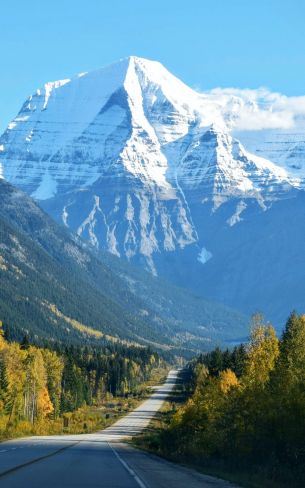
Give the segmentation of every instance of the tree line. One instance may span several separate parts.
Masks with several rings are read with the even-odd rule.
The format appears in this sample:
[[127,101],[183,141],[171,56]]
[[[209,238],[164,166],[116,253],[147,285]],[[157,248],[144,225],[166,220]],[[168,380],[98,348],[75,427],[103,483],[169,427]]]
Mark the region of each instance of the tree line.
[[30,344],[26,337],[21,343],[9,342],[5,337],[0,325],[0,434],[6,431],[15,431],[23,423],[33,424],[37,423],[44,424],[54,421],[67,412],[72,412],[83,406],[98,405],[100,401],[108,395],[117,395],[126,396],[149,378],[152,370],[163,363],[159,355],[148,348],[109,343],[103,347],[54,345],[50,347],[40,347]]
[[221,472],[246,473],[248,478],[259,480],[259,486],[265,486],[273,480],[274,486],[304,486],[305,472],[305,316],[293,313],[288,320],[282,338],[278,339],[273,326],[263,323],[262,317],[256,317],[249,345],[236,347],[231,351],[222,351],[218,348],[208,354],[200,356],[189,364],[189,387],[192,393],[185,405],[176,411],[168,428],[160,434],[157,448],[168,456],[210,468]]

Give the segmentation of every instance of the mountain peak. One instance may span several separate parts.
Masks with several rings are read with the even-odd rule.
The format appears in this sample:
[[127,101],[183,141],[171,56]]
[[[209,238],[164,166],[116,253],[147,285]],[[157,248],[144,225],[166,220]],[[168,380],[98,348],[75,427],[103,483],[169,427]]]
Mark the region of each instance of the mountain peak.
[[[88,188],[101,177],[137,178],[146,187],[157,185],[163,195],[177,195],[178,173],[188,186],[196,173],[196,182],[200,181],[199,175],[205,171],[207,157],[213,157],[208,166],[217,161],[226,169],[232,158],[231,150],[232,138],[219,114],[200,93],[194,91],[173,75],[159,62],[132,55],[94,71],[77,75],[71,78],[47,83],[26,101],[18,115],[9,125],[0,142],[0,160],[3,166],[3,175],[14,185],[23,180],[21,187],[39,200],[45,200],[75,188]],[[197,156],[197,169],[189,160]],[[185,166],[191,174],[180,174]],[[234,170],[230,178],[234,179]]]
[[[243,221],[296,194],[295,187],[299,183],[292,180],[291,172],[261,157],[262,153],[250,154],[234,137],[225,122],[224,116],[229,104],[215,93],[210,95],[197,93],[174,76],[161,63],[134,56],[129,56],[103,68],[87,73],[81,73],[69,79],[48,83],[28,99],[0,139],[0,160],[5,178],[38,200],[51,215],[95,246],[144,266],[155,274],[162,273],[170,277],[173,271],[175,259],[181,269],[182,261],[193,263],[189,275],[200,265],[209,270],[221,251],[214,238],[220,228],[225,233],[233,227],[238,231]],[[294,165],[300,165],[302,149],[294,144],[290,153]],[[234,103],[230,108],[231,120],[237,114]],[[215,274],[222,275],[218,267]]]
[[129,55],[129,56],[122,58],[121,58],[117,61],[113,63],[111,63],[111,65],[115,65],[119,63],[126,63],[129,65],[133,63],[134,65],[138,65],[144,67],[148,67],[152,68],[154,66],[162,66],[163,69],[166,69],[159,61],[133,55]]
[[[93,82],[101,79],[103,82],[99,88],[101,90],[103,89],[103,85],[107,79],[111,79],[113,86],[113,90],[119,88],[119,86],[123,86],[125,81],[128,76],[133,75],[137,77],[145,76],[150,82],[162,83],[162,80],[174,77],[160,62],[132,55],[120,59],[110,64],[89,72],[81,72],[67,81],[83,83],[90,79]],[[58,82],[51,82],[52,85],[60,83]],[[181,80],[175,79],[180,83]],[[54,86],[56,89],[58,86]]]

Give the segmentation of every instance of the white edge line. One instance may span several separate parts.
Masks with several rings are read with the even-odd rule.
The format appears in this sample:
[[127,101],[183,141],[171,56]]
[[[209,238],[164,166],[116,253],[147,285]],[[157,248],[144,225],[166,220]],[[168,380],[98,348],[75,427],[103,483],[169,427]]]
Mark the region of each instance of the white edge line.
[[136,473],[122,458],[118,453],[112,446],[108,441],[107,443],[108,445],[112,451],[127,471],[134,479],[141,488],[148,488],[148,487],[139,477]]

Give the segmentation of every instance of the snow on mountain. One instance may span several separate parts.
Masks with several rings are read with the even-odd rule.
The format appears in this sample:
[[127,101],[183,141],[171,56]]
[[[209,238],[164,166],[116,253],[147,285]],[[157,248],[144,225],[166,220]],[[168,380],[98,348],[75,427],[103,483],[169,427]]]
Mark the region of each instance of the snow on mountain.
[[237,139],[252,153],[265,158],[286,169],[295,186],[304,187],[305,183],[305,96],[292,96],[288,97],[282,94],[268,91],[265,87],[254,90],[226,88],[226,89],[216,88],[204,94],[217,109],[218,113],[223,121]]
[[43,200],[76,187],[87,187],[108,171],[119,173],[126,172],[150,184],[155,184],[167,191],[171,191],[170,176],[173,165],[177,166],[177,159],[184,150],[189,138],[200,129],[213,123],[224,128],[223,116],[205,95],[198,94],[172,75],[160,63],[131,57],[91,73],[83,73],[73,78],[46,84],[26,101],[17,117],[11,122],[1,139],[2,144],[1,159],[7,179],[33,194],[36,199]]
[[290,189],[293,183],[286,170],[261,157],[253,155],[246,151],[242,145],[228,133],[212,125],[208,130],[201,131],[195,136],[182,157],[178,171],[178,178],[181,186],[189,190],[201,188],[203,198],[208,199],[209,197],[213,200],[215,209],[225,201],[233,197],[254,198],[268,200],[270,191],[272,189],[272,199],[276,198],[278,193]]
[[271,129],[260,131],[236,131],[235,134],[246,146],[254,154],[265,157],[279,166],[285,169],[294,185],[299,187],[304,188],[305,184],[305,125],[304,128],[280,129]]
[[[305,142],[302,130],[296,136],[294,122],[298,103],[266,91],[213,90],[204,94],[194,91],[166,70],[160,63],[132,56],[90,73],[82,73],[69,79],[47,84],[30,96],[0,139],[0,166],[6,179],[31,195],[54,217],[96,246],[141,265],[155,274],[162,274],[180,284],[191,284],[196,290],[202,288],[203,273],[218,262],[222,253],[217,239],[221,228],[227,230],[227,244],[241,245],[238,229],[256,216],[270,210],[277,202],[293,198],[305,183]],[[296,117],[303,121],[300,109]],[[185,278],[185,268],[192,275]]]

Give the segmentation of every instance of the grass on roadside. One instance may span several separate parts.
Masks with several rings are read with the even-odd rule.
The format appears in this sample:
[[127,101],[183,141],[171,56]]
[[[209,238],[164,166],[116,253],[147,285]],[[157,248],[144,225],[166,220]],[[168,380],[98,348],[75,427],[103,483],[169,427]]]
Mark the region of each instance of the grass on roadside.
[[79,434],[95,432],[107,428],[120,418],[136,408],[141,403],[149,397],[151,393],[151,386],[162,383],[166,378],[169,369],[154,369],[149,380],[139,385],[131,392],[123,396],[112,397],[108,392],[103,399],[99,401],[97,405],[91,406],[83,406],[72,412],[67,412],[57,419],[38,419],[33,423],[21,419],[14,425],[8,426],[8,420],[7,415],[0,416],[0,441],[3,441],[20,437],[28,436],[74,434]]

